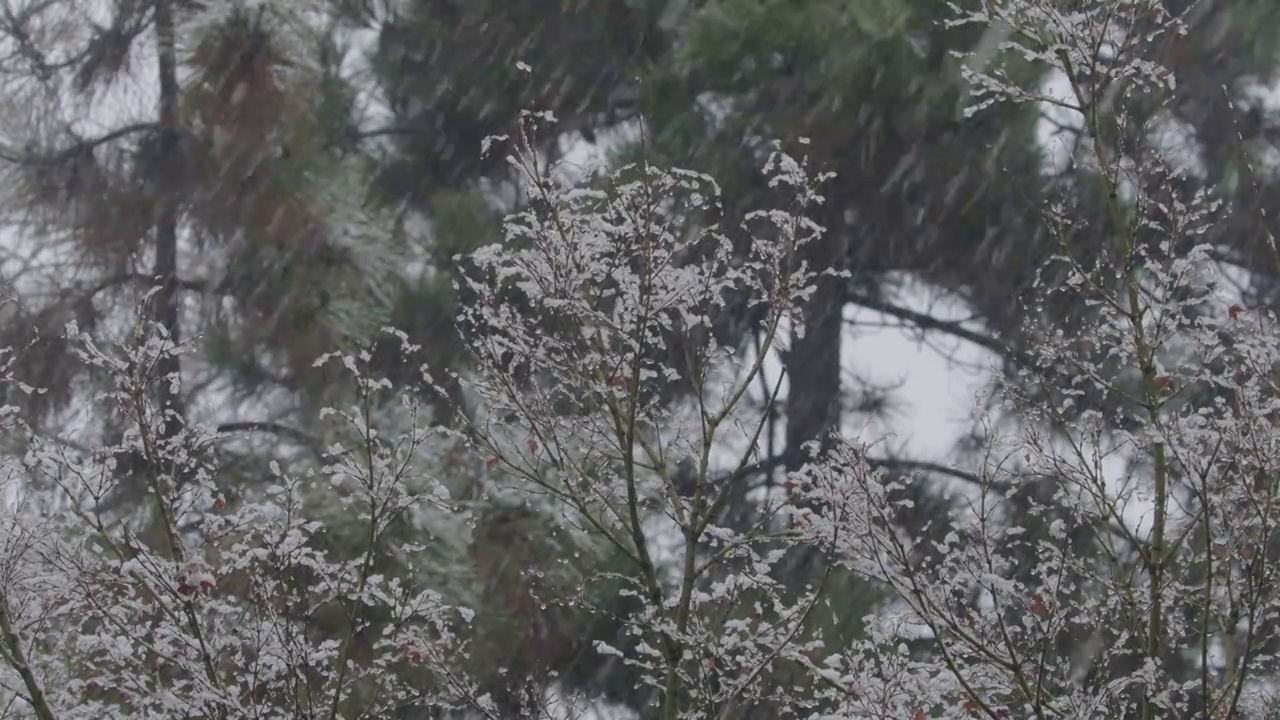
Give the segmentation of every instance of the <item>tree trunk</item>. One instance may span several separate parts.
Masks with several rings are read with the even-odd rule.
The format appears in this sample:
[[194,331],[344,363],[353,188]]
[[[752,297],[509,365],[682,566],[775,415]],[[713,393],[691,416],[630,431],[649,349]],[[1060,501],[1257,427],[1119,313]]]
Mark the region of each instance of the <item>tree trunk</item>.
[[[172,0],[155,0],[155,28],[158,52],[160,154],[156,186],[158,190],[155,235],[154,280],[160,287],[152,299],[154,321],[164,329],[173,343],[181,342],[180,311],[180,297],[178,293],[178,218],[181,199],[178,194],[183,163],[180,142],[181,134],[179,110],[180,92],[177,76],[175,29]],[[159,381],[159,403],[163,421],[162,439],[170,439],[178,432],[185,415],[181,393],[177,386],[180,379],[180,364],[177,355],[163,358],[158,365]]]
[[[802,451],[805,444],[816,441],[824,448],[829,446],[831,433],[839,428],[842,396],[840,351],[843,328],[843,309],[846,292],[844,279],[824,275],[816,280],[816,290],[802,308],[804,337],[794,337],[785,359],[789,388],[785,406],[787,469],[794,470],[806,463],[808,455]],[[844,235],[831,233],[808,245],[805,258],[813,272],[842,269],[846,265],[847,241]],[[813,574],[820,557],[812,548],[798,548],[790,552],[782,567],[784,582],[795,591],[801,589]]]

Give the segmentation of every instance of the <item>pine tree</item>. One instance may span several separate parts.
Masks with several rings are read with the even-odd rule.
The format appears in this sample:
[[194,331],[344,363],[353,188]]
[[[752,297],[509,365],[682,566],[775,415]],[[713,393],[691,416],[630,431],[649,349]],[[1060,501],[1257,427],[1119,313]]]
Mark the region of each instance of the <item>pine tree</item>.
[[[301,397],[326,387],[310,363],[326,349],[362,341],[387,324],[407,279],[410,251],[389,215],[366,202],[372,166],[341,146],[347,88],[336,82],[322,50],[331,46],[325,3],[206,3],[116,2],[102,18],[67,14],[70,4],[46,3],[10,17],[4,29],[9,42],[20,49],[4,76],[23,121],[12,123],[8,153],[12,210],[21,214],[22,245],[58,258],[52,296],[23,293],[23,312],[8,325],[16,340],[34,323],[41,329],[28,368],[59,391],[41,402],[45,411],[65,405],[79,372],[75,360],[60,351],[61,323],[73,318],[88,330],[155,286],[146,306],[174,343],[196,342],[205,350],[183,367],[182,388],[166,401],[179,420],[196,399],[191,393],[230,372],[232,391]],[[173,375],[179,368],[168,359],[158,374]]]
[[[21,381],[51,392],[32,396],[13,390],[9,399],[22,405],[38,439],[79,457],[94,457],[108,447],[119,481],[99,508],[114,523],[148,515],[146,541],[165,548],[164,519],[146,499],[196,480],[184,463],[218,462],[218,490],[232,506],[259,493],[271,460],[314,470],[324,463],[324,446],[350,430],[317,419],[317,409],[333,400],[358,397],[350,379],[314,363],[329,351],[368,346],[392,320],[411,278],[412,251],[390,213],[368,201],[374,167],[343,143],[351,89],[335,75],[330,10],[325,2],[186,2],[182,0],[123,0],[85,14],[76,2],[36,3],[0,22],[0,42],[14,50],[0,71],[6,98],[6,220],[15,259],[30,255],[36,262],[5,265],[14,298],[0,335],[19,351],[13,372]],[[150,347],[150,361],[127,372],[150,395],[133,403],[94,402],[103,393],[118,393],[118,378],[89,362],[69,339],[68,322],[79,339],[110,348]],[[440,580],[460,561],[464,537],[441,543],[422,573]],[[396,530],[403,535],[457,535],[459,530],[429,515]],[[336,520],[324,540],[332,553],[349,552],[353,524]],[[319,632],[341,633],[341,618],[321,617]],[[220,437],[212,444],[190,428],[211,426]],[[379,410],[379,420],[394,428],[400,419]],[[159,429],[154,446],[143,443],[150,425]]]

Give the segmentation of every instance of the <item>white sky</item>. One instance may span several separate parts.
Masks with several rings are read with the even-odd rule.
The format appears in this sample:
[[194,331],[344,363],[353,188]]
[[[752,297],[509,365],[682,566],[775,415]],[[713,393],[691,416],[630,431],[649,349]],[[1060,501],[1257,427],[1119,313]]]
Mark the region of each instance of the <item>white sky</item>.
[[[992,352],[965,341],[931,332],[923,343],[918,332],[901,326],[901,321],[876,311],[850,306],[845,311],[846,320],[860,325],[847,331],[842,349],[842,363],[845,368],[876,384],[901,384],[893,393],[892,410],[880,429],[894,444],[919,459],[944,461],[958,440],[972,429],[973,412],[978,394],[992,378],[990,370],[998,361]],[[958,303],[927,302],[922,288],[899,299],[903,307],[948,318],[960,316],[963,309]]]

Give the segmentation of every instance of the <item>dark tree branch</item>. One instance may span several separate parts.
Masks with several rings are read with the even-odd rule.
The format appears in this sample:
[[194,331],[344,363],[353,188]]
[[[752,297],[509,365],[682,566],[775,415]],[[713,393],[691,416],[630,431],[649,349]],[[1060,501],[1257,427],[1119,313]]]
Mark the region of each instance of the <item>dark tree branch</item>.
[[366,130],[357,130],[353,133],[358,139],[363,139],[392,136],[410,136],[419,134],[419,131],[411,127],[397,126],[389,126],[391,127],[374,128]]
[[1022,367],[1034,368],[1035,364],[1026,354],[1010,347],[994,337],[967,328],[960,322],[941,320],[928,314],[917,312],[871,296],[851,290],[844,295],[847,302],[892,316],[909,323],[924,331],[936,331],[946,333],[992,351]]
[[20,15],[15,13],[10,3],[5,3],[2,10],[4,18],[3,33],[13,40],[16,46],[16,55],[26,61],[32,74],[40,82],[47,83],[57,71],[77,66],[88,54],[87,47],[72,56],[55,63],[50,63],[45,52],[38,47],[31,35],[28,25],[31,17],[45,9],[38,3],[22,8]]
[[[143,273],[123,273],[102,280],[87,290],[86,294],[91,297],[110,288],[130,282],[136,282],[148,287],[153,287],[159,284],[159,278]],[[192,292],[203,293],[216,293],[221,292],[219,287],[206,281],[174,278],[175,288]]]
[[[868,458],[864,458],[872,468],[908,472],[925,472],[948,476],[975,485],[988,484],[976,474],[950,466],[928,461],[892,458]],[[715,483],[732,483],[791,464],[800,465],[807,459],[802,451],[787,451],[742,467],[738,470],[716,479]]]
[[88,139],[77,139],[69,146],[46,154],[38,153],[22,153],[6,148],[0,148],[0,161],[27,166],[56,165],[86,153],[98,147],[137,133],[152,132],[158,129],[156,123],[148,122],[126,125],[103,135]]
[[217,434],[224,435],[239,433],[264,433],[276,435],[294,440],[306,446],[317,455],[321,454],[322,449],[321,440],[303,430],[273,421],[233,421],[216,425],[214,429]]

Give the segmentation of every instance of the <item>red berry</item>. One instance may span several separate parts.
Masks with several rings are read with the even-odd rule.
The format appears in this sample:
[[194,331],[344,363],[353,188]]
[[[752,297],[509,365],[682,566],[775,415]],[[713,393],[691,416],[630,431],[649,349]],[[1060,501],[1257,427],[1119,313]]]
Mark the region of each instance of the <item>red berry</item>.
[[206,566],[197,561],[188,564],[179,571],[177,578],[177,592],[183,596],[190,597],[201,594],[210,594],[216,587],[215,579]]
[[403,659],[412,664],[418,664],[422,659],[422,653],[415,643],[409,640],[405,640],[400,643],[397,648]]
[[1041,593],[1035,593],[1032,597],[1028,607],[1029,611],[1034,615],[1041,618],[1047,618],[1050,614],[1050,610]]

